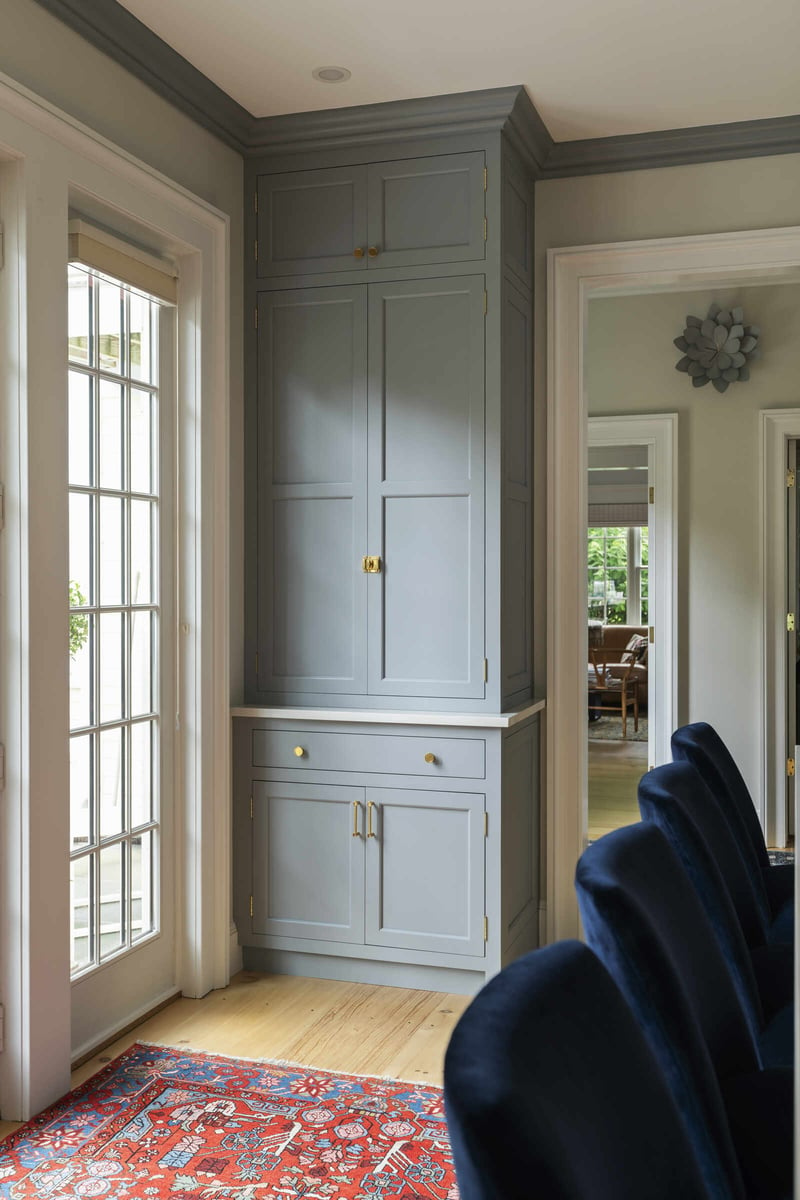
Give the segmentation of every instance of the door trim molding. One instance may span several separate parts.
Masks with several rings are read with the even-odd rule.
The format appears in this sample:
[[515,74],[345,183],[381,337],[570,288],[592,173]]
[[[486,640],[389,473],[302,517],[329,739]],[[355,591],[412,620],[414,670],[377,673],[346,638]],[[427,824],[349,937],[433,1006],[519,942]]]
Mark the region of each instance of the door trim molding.
[[[648,652],[650,663],[648,674],[657,682],[659,699],[655,707],[655,722],[650,721],[651,733],[648,763],[652,766],[670,760],[670,736],[677,723],[677,457],[678,413],[605,417],[588,417],[588,446],[620,446],[647,445],[649,485],[654,488],[654,504],[649,506],[651,530],[649,568],[649,624],[656,628],[655,640]],[[653,696],[653,687],[650,683],[648,695]],[[581,838],[587,837],[586,823]]]
[[[6,492],[7,525],[0,546],[3,577],[14,582],[0,616],[0,738],[6,746],[7,780],[0,815],[0,905],[8,917],[0,929],[0,990],[5,1010],[5,1051],[0,1058],[0,1098],[5,1119],[26,1119],[59,1097],[70,1084],[70,989],[67,927],[54,917],[68,910],[68,758],[66,738],[57,735],[68,727],[65,593],[67,532],[66,482],[66,371],[65,367],[67,226],[70,204],[92,203],[136,221],[152,244],[169,242],[181,264],[178,322],[179,404],[186,432],[182,440],[179,506],[184,518],[177,638],[182,707],[176,754],[180,761],[177,787],[165,789],[176,805],[176,838],[185,851],[175,876],[177,923],[176,985],[192,996],[227,983],[230,953],[230,820],[228,556],[229,291],[229,217],[5,76],[0,75],[0,180],[8,195],[5,283],[0,282],[0,305],[13,289],[8,338],[15,342],[0,388],[4,438],[0,458]],[[52,334],[34,343],[32,331]]]
[[587,775],[587,740],[575,737],[575,729],[583,729],[586,645],[586,614],[583,599],[585,570],[584,549],[587,490],[587,406],[585,372],[586,339],[590,298],[793,281],[800,280],[800,227],[740,232],[548,250],[548,341],[547,346],[548,404],[547,707],[547,940],[577,936],[580,927],[573,885],[574,866],[583,848],[582,815]]
[[780,732],[786,726],[787,714],[786,694],[788,685],[785,624],[787,580],[786,576],[787,500],[785,480],[787,443],[790,439],[800,439],[800,409],[763,410],[759,415],[759,520],[761,532],[760,570],[762,583],[762,668],[760,682],[761,711],[763,723],[760,764],[763,789],[756,805],[770,845],[785,846],[788,834],[787,807],[779,799],[784,793],[786,774],[786,743]]

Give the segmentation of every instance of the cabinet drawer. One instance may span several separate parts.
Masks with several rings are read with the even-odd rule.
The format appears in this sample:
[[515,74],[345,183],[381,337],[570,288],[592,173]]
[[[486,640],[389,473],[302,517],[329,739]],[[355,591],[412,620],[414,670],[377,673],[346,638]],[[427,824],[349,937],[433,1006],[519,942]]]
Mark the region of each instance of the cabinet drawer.
[[281,730],[254,730],[252,744],[252,766],[264,768],[359,772],[364,773],[436,777],[485,778],[485,741],[481,739],[297,731]]

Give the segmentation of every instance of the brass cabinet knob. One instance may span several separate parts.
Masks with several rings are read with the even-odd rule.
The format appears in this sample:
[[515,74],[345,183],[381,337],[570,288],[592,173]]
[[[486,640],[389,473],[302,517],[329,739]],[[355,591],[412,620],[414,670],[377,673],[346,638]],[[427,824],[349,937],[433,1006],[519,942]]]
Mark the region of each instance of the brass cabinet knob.
[[427,752],[424,757],[424,761],[429,764],[433,764],[437,762],[436,756],[431,752]]
[[354,249],[353,254],[355,258],[360,259],[364,256],[364,248],[359,246]]
[[370,246],[368,249],[368,255],[373,258],[379,255],[379,247],[375,246]]
[[294,755],[299,758],[303,757],[305,754],[305,749],[300,745],[294,747]]

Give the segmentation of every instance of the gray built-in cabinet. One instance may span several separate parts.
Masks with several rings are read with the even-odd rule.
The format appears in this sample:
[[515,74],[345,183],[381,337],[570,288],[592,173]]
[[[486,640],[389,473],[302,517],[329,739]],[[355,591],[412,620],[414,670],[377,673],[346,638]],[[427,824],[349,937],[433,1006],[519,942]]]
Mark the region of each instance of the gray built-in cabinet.
[[385,138],[376,140],[378,106],[363,127],[344,109],[341,129],[330,112],[320,127],[295,117],[296,145],[277,121],[275,147],[248,165],[253,255],[246,296],[253,319],[247,379],[246,444],[246,705],[234,710],[237,924],[247,966],[469,990],[536,941],[538,930],[538,706],[532,702],[532,497],[531,456],[532,180],[525,139],[526,100],[518,98],[511,111],[409,126],[398,106],[385,105]]

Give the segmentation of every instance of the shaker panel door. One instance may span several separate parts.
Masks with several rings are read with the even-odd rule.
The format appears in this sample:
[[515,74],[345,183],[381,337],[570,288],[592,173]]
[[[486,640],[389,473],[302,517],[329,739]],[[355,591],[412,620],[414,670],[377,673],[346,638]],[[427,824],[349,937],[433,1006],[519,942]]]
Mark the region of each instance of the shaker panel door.
[[281,936],[363,943],[364,899],[364,792],[362,788],[255,782],[253,786],[253,877],[252,934]]
[[261,296],[259,308],[259,679],[259,691],[364,693],[366,686],[366,578],[360,564],[366,549],[366,289],[357,286],[271,293]]
[[368,825],[375,836],[366,839],[366,944],[439,952],[483,956],[484,870],[483,795],[460,793],[367,788]]
[[369,246],[378,252],[367,261],[370,268],[404,267],[485,258],[484,222],[485,204],[483,151],[377,163],[368,167]]
[[367,167],[355,166],[261,176],[258,185],[258,245],[257,274],[262,277],[346,270],[363,270],[367,264],[366,243],[366,207]]
[[369,439],[369,553],[382,555],[382,573],[368,577],[369,631],[369,690],[372,694],[429,697],[483,697],[484,611],[484,276],[472,277],[370,286]]

